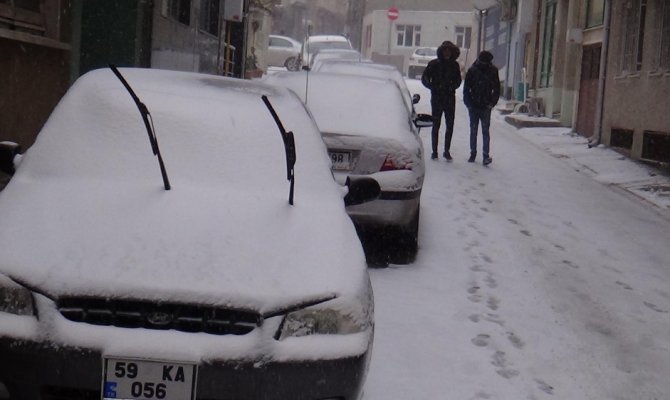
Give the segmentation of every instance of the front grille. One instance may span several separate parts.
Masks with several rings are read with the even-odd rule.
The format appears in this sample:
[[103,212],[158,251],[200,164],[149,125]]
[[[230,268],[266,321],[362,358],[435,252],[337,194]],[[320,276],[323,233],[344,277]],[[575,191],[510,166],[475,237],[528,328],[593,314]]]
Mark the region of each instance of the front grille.
[[145,301],[107,299],[87,298],[63,298],[58,301],[57,305],[60,312],[68,320],[96,325],[111,326],[126,328],[141,328],[163,330],[175,330],[187,332],[201,332],[218,335],[245,335],[261,325],[262,321],[260,314],[252,311],[231,309],[208,306],[165,303],[157,303]]

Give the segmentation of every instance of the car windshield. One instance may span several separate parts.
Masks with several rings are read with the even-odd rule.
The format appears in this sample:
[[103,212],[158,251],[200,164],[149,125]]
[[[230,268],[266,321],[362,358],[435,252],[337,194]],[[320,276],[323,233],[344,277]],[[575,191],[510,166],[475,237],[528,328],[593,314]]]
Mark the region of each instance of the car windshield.
[[318,53],[320,50],[327,49],[351,49],[351,45],[347,42],[341,41],[316,41],[312,42],[310,41],[307,45],[309,53],[312,54]]

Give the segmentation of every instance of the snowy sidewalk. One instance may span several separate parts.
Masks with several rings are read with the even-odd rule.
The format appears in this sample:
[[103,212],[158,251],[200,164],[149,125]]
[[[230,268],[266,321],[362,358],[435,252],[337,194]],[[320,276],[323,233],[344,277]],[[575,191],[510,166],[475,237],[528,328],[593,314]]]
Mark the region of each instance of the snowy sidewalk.
[[[670,176],[664,175],[663,171],[629,158],[604,145],[589,148],[587,138],[581,136],[564,127],[552,128],[527,128],[517,129],[508,124],[509,129],[536,145],[556,158],[561,159],[570,164],[578,171],[583,173],[604,184],[613,186],[642,199],[657,207],[665,216],[670,216]],[[505,116],[495,113],[492,117],[503,123]]]
[[[624,192],[644,200],[670,219],[670,177],[658,169],[629,158],[603,145],[589,149],[587,139],[573,132],[568,127],[532,127],[518,129],[505,121],[505,116],[496,111],[492,114],[492,118],[496,123],[492,127],[492,141],[495,141],[496,130],[502,129],[507,133],[512,133],[522,137],[556,158],[572,165],[574,169],[583,173],[604,184],[620,189]],[[410,92],[421,94],[421,102],[416,106],[417,112],[430,113],[430,93],[421,84],[418,80],[406,79]],[[462,85],[457,92],[457,111],[462,107]],[[465,127],[456,125],[461,129]]]

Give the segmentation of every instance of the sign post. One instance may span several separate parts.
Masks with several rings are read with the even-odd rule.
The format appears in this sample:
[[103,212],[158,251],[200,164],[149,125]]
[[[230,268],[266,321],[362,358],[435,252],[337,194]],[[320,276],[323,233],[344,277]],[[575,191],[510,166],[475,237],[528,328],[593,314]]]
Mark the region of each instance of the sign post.
[[392,6],[387,11],[387,15],[388,19],[392,21],[396,20],[399,16],[399,11],[396,7]]
[[395,21],[399,16],[399,11],[395,6],[391,6],[387,11],[387,17],[389,20],[389,30],[388,43],[387,52],[390,56],[391,52],[391,45],[392,35],[393,21]]

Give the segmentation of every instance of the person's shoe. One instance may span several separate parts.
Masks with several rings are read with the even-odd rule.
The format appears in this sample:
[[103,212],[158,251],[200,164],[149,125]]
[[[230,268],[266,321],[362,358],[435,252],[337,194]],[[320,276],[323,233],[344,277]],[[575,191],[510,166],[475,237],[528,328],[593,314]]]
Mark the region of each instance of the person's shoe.
[[436,152],[433,152],[431,155],[431,159],[435,160],[436,158],[437,160],[438,156]]
[[483,165],[488,165],[492,163],[492,158],[488,156],[485,156],[483,159]]
[[476,157],[476,153],[475,152],[471,152],[470,156],[468,160],[468,162],[472,163],[473,162],[474,162]]
[[447,161],[451,161],[453,160],[452,156],[451,156],[449,151],[445,151],[443,154],[443,156]]

